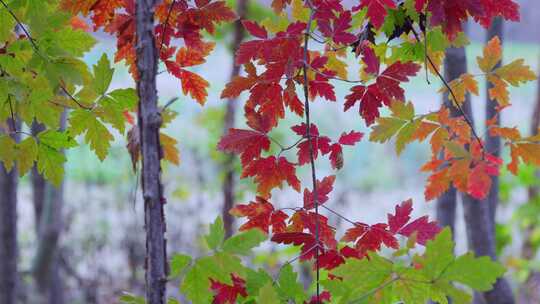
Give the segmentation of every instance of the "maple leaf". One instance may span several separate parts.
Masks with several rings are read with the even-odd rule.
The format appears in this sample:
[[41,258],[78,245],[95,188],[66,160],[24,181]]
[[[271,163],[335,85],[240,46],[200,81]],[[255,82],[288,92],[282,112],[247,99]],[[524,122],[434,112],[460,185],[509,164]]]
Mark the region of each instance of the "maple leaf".
[[[333,189],[333,185],[335,181],[335,175],[331,175],[326,177],[322,179],[322,181],[317,180],[317,201],[319,206],[325,203],[328,199],[328,195]],[[304,209],[308,210],[314,208],[314,196],[312,192],[306,188],[304,191]]]
[[238,97],[242,92],[251,89],[255,84],[257,80],[257,77],[254,65],[250,62],[245,64],[246,69],[248,72],[248,77],[242,76],[236,76],[228,83],[226,85],[224,89],[221,94],[220,98],[228,98],[230,99]]
[[322,251],[322,245],[317,243],[314,236],[310,233],[296,232],[285,232],[281,233],[277,233],[272,236],[271,241],[282,244],[292,244],[296,246],[301,246],[300,260],[305,261],[315,257],[317,250]]
[[381,249],[382,243],[388,247],[397,249],[399,246],[397,241],[393,234],[387,229],[387,225],[383,223],[379,223],[371,226],[363,223],[356,223],[354,227],[348,229],[342,238],[343,241],[348,242],[355,242],[356,249],[363,253],[370,251],[377,251]]
[[343,159],[342,146],[336,143],[331,145],[330,150],[331,150],[330,155],[330,159],[332,168],[335,169],[340,170],[343,166]]
[[246,205],[241,204],[236,206],[229,211],[230,214],[239,217],[247,217],[248,221],[238,228],[240,231],[244,231],[255,228],[260,230],[267,234],[269,233],[269,228],[272,227],[273,233],[283,232],[286,226],[285,221],[288,216],[283,211],[275,210],[272,204],[262,197],[257,197],[255,202],[251,202]]
[[264,27],[259,25],[255,22],[247,20],[242,20],[242,24],[247,31],[253,36],[262,39],[264,39],[268,38],[268,34],[266,29]]
[[182,90],[184,94],[188,94],[198,102],[199,104],[204,105],[206,101],[207,94],[207,90],[209,83],[204,79],[200,76],[192,72],[185,70],[181,70],[180,77],[182,86]]
[[404,101],[404,91],[400,86],[400,82],[406,82],[419,71],[420,65],[410,62],[406,63],[402,63],[398,61],[385,69],[382,74],[378,76],[375,83],[368,86],[359,85],[351,88],[352,93],[346,96],[346,101],[344,107],[345,112],[357,103],[356,102],[360,101],[359,113],[365,120],[367,125],[371,125],[380,115],[379,108],[385,105],[390,105],[393,99]]
[[[325,252],[320,255],[319,256],[319,267],[325,269],[330,270],[335,268],[344,263],[345,261],[344,257],[337,250],[331,249],[333,250],[325,250]],[[316,265],[313,266],[316,267]]]
[[352,19],[350,11],[344,11],[339,14],[336,18],[331,19],[332,23],[327,19],[318,19],[318,27],[321,32],[325,37],[332,38],[333,41],[338,44],[350,44],[356,41],[358,37],[346,31],[351,27],[351,23]]
[[[327,154],[330,150],[330,138],[324,136],[320,136],[317,126],[312,123],[310,127],[311,140],[311,144],[313,148],[313,155],[314,159],[317,159],[319,151],[323,154]],[[302,165],[310,162],[310,142],[308,138],[297,145],[298,151],[297,153],[298,157],[298,164]],[[304,137],[308,137],[306,124],[302,122],[302,124],[291,127],[294,132],[300,136]]]
[[[449,83],[449,85],[457,100],[454,101],[461,105],[465,100],[466,93],[470,93],[474,95],[478,96],[479,93],[478,88],[478,83],[471,74],[462,74],[459,78],[455,79]],[[439,91],[444,92],[448,92],[445,86]],[[453,101],[453,95],[451,94],[449,96]]]
[[281,187],[282,183],[285,181],[294,189],[298,192],[300,191],[300,182],[296,176],[296,171],[295,166],[284,157],[276,158],[274,155],[266,158],[259,158],[250,162],[245,166],[241,176],[242,178],[249,177],[254,177],[257,184],[257,192],[263,197],[269,197],[271,190],[277,187]]
[[512,161],[508,164],[508,168],[513,174],[517,175],[518,164],[520,159],[527,164],[532,164],[536,166],[540,166],[540,144],[534,143],[516,143],[510,145]]
[[350,131],[350,133],[342,133],[338,141],[340,145],[354,145],[358,142],[363,138],[363,133],[360,132]]
[[318,296],[316,295],[313,296],[307,304],[317,304],[326,303],[331,301],[331,296],[330,292],[326,291],[322,291]]
[[376,29],[380,28],[384,22],[384,20],[387,15],[387,8],[396,9],[396,5],[393,0],[361,0],[359,7],[361,9],[367,6],[367,15],[370,19],[372,24],[374,25]]
[[235,304],[238,296],[247,297],[248,295],[246,288],[246,281],[233,273],[231,273],[231,278],[234,285],[228,285],[215,280],[210,278],[211,285],[210,286],[211,291],[214,292],[213,304]]
[[309,231],[312,235],[316,235],[318,232],[319,239],[321,242],[331,248],[335,248],[337,244],[335,237],[335,229],[328,224],[328,218],[320,214],[314,212],[310,212],[305,210],[299,210],[293,214],[289,220],[291,224],[286,228],[287,231],[292,232],[302,232],[305,230]]
[[252,160],[259,157],[263,151],[269,151],[271,142],[267,135],[256,131],[237,129],[231,128],[227,134],[222,137],[217,146],[218,150],[241,154],[241,162],[245,165]]
[[477,57],[477,61],[480,68],[483,72],[488,73],[493,70],[494,67],[501,61],[502,57],[502,51],[501,42],[498,37],[494,37],[488,42],[484,48],[482,57]]

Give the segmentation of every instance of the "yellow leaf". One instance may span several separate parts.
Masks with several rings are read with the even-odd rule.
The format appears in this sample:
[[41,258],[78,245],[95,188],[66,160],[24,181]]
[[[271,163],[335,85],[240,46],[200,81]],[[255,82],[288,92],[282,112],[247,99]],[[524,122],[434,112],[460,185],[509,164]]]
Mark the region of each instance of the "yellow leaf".
[[10,136],[4,135],[0,135],[0,161],[2,161],[7,171],[11,171],[12,167],[13,169],[14,162],[16,158],[16,142]]
[[33,137],[28,137],[21,142],[18,146],[17,164],[20,177],[24,176],[33,166],[36,159],[38,155],[38,147],[37,143]]
[[325,53],[325,55],[328,59],[327,63],[326,63],[325,67],[330,70],[336,72],[336,75],[341,78],[348,78],[347,65],[344,61],[342,61],[336,56],[336,52],[330,51]]
[[287,17],[286,13],[282,12],[280,14],[275,16],[264,19],[261,23],[261,25],[265,27],[269,32],[274,34],[286,30],[289,24],[289,21]]
[[[437,68],[438,71],[441,71],[441,67],[446,54],[442,51],[436,51],[434,52],[430,50],[428,50],[428,52],[429,56],[434,64]],[[436,71],[431,64],[427,64],[428,69],[433,75],[437,75]]]
[[510,101],[509,98],[509,94],[506,83],[498,77],[494,75],[488,75],[487,79],[492,85],[492,86],[489,90],[489,95],[491,100],[494,100],[498,102],[501,106],[508,105]]
[[293,0],[292,3],[292,16],[294,20],[302,21],[307,23],[309,19],[310,11],[309,9],[304,6],[304,2],[300,0]]
[[502,57],[502,53],[501,42],[498,37],[494,37],[493,39],[489,41],[484,49],[483,53],[483,57],[477,57],[477,61],[480,68],[483,72],[487,73],[491,72],[494,67],[501,61]]
[[168,161],[176,165],[179,165],[180,161],[180,153],[176,146],[177,144],[177,140],[163,133],[160,133],[160,141],[163,151],[163,158]]
[[[476,79],[471,75],[466,73],[467,74],[463,74],[458,78],[453,80],[449,84],[457,100],[454,101],[461,105],[465,100],[466,93],[468,92],[474,95],[478,96],[478,83]],[[442,87],[441,92],[445,92],[447,91],[446,87]],[[449,97],[452,101],[454,99],[451,94]]]
[[531,70],[529,66],[525,65],[523,59],[517,59],[511,63],[496,69],[494,73],[507,82],[513,86],[518,86],[523,83],[537,79],[535,73]]

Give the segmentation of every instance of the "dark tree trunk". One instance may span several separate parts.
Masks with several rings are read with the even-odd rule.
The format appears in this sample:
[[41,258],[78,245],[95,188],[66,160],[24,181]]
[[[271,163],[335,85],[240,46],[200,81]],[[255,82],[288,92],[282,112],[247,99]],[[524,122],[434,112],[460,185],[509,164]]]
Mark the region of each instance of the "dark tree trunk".
[[[34,203],[37,240],[37,247],[32,266],[32,270],[35,282],[40,295],[40,299],[41,303],[62,304],[65,302],[63,290],[63,280],[59,272],[59,239],[63,226],[63,220],[62,213],[64,202],[63,194],[64,190],[64,185],[63,183],[57,188],[46,181],[43,176],[38,173],[35,166],[32,171],[32,176],[33,198]],[[44,126],[40,124],[35,123],[32,127],[32,133],[35,135],[44,130]],[[64,112],[61,118],[60,127],[64,131],[66,122],[66,113]]]
[[[436,214],[438,223],[443,227],[449,226],[454,236],[455,226],[457,202],[457,191],[452,185],[449,190],[442,195],[437,201],[436,206]],[[467,73],[467,60],[465,50],[464,48],[450,48],[446,50],[444,65],[444,76],[447,81],[451,81],[460,77],[462,74]],[[443,105],[449,108],[453,117],[461,115],[461,114],[449,98],[449,94],[447,91],[443,96]],[[470,104],[470,97],[467,93],[466,97],[465,104]]]
[[146,300],[148,304],[163,304],[166,300],[167,259],[165,233],[166,229],[163,204],[165,203],[161,181],[161,169],[160,164],[162,153],[160,145],[159,134],[162,121],[157,102],[156,80],[158,57],[153,30],[154,26],[154,0],[137,0],[136,2],[137,70],[139,79],[137,83],[137,88],[139,100],[138,123],[140,131],[140,143],[142,159],[142,171],[141,178],[145,215],[146,245]]
[[[478,256],[488,256],[496,261],[495,219],[496,207],[499,201],[498,182],[498,178],[492,178],[492,186],[487,198],[482,201],[477,200],[467,195],[463,194],[463,200],[469,247]],[[500,278],[494,285],[492,290],[483,293],[481,297],[476,296],[475,303],[504,304],[510,304],[514,303],[514,299],[511,287],[505,278]],[[495,155],[499,154],[500,141],[487,135],[485,141],[485,146],[486,150]],[[502,34],[502,20],[496,19],[488,32],[488,40],[496,35],[500,37]],[[488,98],[486,108],[486,119],[491,119],[494,115],[496,102]],[[473,121],[472,112],[469,105],[466,111],[469,118]]]
[[[233,232],[234,218],[228,211],[234,206],[235,192],[235,157],[232,155],[226,155],[226,159],[223,166],[225,171],[225,176],[222,189],[224,202],[223,206],[222,215],[224,223],[225,233],[225,237],[227,238],[231,236]],[[231,75],[231,79],[240,74],[240,66],[235,64],[234,58],[238,48],[245,36],[244,29],[241,20],[246,16],[248,0],[238,0],[237,5],[236,12],[239,18],[234,25],[234,32],[232,44],[233,64]],[[237,104],[237,100],[233,99],[227,101],[226,110],[224,121],[224,134],[226,134],[230,128],[234,127]]]
[[[0,161],[0,304],[9,304],[16,303],[18,279],[17,257],[18,255],[17,232],[17,200],[18,172],[15,165],[9,172]],[[7,124],[7,130],[2,130],[0,125],[0,133],[5,132],[14,132],[13,128],[14,122],[9,120]],[[13,135],[14,139],[18,141],[18,135]]]
[[[526,304],[540,303],[540,272],[532,270],[525,283],[521,287],[519,293],[519,303]],[[524,260],[533,260],[537,252],[532,241],[532,239],[535,227],[533,225],[526,227],[525,232],[521,255]],[[540,124],[540,79],[537,83],[537,95],[530,126],[530,135],[537,135]],[[529,187],[528,192],[528,202],[530,203],[540,195],[540,190],[538,186],[534,185]],[[535,174],[540,180],[540,171],[536,170]]]

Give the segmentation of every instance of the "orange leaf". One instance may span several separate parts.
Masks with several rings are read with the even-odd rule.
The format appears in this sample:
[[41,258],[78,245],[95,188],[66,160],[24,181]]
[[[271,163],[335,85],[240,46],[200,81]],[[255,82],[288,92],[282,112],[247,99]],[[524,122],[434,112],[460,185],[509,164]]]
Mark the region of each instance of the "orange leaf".
[[483,53],[483,57],[477,57],[477,61],[480,68],[483,72],[487,73],[491,72],[496,65],[501,61],[502,57],[502,53],[501,42],[498,37],[495,37],[489,41],[484,49]]
[[180,75],[183,93],[188,94],[198,102],[199,104],[204,105],[206,101],[207,93],[207,88],[210,84],[200,76],[192,72],[185,70],[181,70]]

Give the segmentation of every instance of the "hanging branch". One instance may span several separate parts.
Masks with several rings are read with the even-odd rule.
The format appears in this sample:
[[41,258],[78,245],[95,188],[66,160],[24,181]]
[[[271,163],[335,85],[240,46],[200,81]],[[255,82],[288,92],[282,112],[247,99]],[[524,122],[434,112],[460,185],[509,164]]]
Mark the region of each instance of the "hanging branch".
[[[319,209],[317,189],[317,182],[314,155],[314,150],[311,132],[311,126],[309,98],[308,66],[309,58],[309,46],[310,32],[314,16],[314,10],[309,0],[305,0],[310,9],[310,14],[304,39],[303,56],[303,85],[305,109],[306,130],[309,146],[309,155],[311,170],[312,183],[314,199],[315,212],[316,216],[315,233],[316,246],[319,247]],[[319,253],[319,249],[316,248],[315,258],[316,270],[316,298],[317,303],[320,303],[320,276]]]

